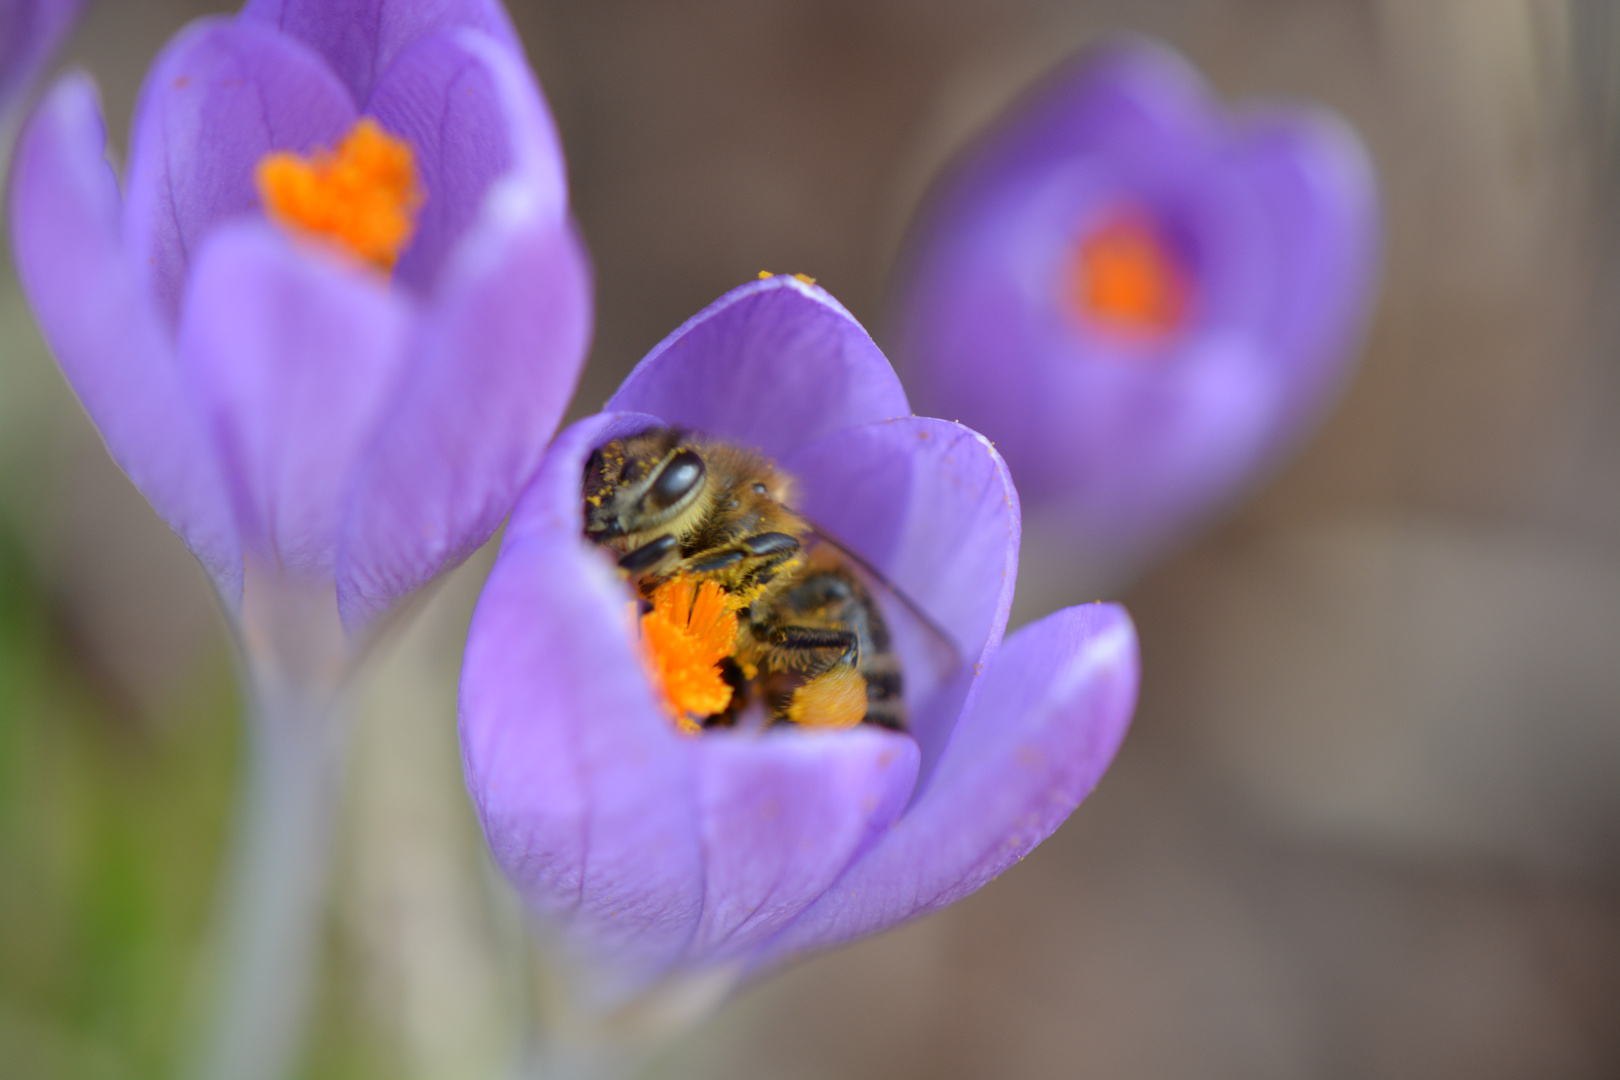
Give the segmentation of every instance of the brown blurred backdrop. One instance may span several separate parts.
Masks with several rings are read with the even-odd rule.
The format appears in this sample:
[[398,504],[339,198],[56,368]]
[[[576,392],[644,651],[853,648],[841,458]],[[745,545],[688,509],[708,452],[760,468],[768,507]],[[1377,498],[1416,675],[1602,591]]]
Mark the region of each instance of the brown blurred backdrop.
[[[1620,177],[1620,8],[1606,0],[604,0],[508,0],[562,127],[578,216],[597,265],[599,328],[575,413],[594,410],[645,350],[704,304],[763,269],[811,273],[880,335],[885,272],[908,209],[940,161],[1030,78],[1096,35],[1129,28],[1167,38],[1227,96],[1303,97],[1328,104],[1356,125],[1376,158],[1387,208],[1385,282],[1361,369],[1321,433],[1238,511],[1125,594],[1144,641],[1143,703],[1118,764],[1071,822],[1008,876],[944,915],[807,963],[742,996],[660,1062],[656,1076],[748,1078],[1596,1078],[1620,1075],[1620,333],[1615,233]],[[457,782],[452,677],[481,562],[459,575],[386,671],[361,737],[325,1019],[309,1075],[488,1076],[517,994],[494,962],[505,923]],[[8,271],[0,297],[0,484],[5,519],[65,660],[63,684],[89,696],[81,740],[113,747],[132,802],[171,798],[150,774],[192,754],[229,777],[224,648],[200,572],[110,464],[38,342]],[[135,1076],[115,1021],[54,1014],[0,968],[0,1060],[33,1062],[38,1075]],[[169,33],[210,5],[169,0],[100,0],[69,50],[100,77],[112,130],[121,142],[141,71]],[[195,826],[202,868],[146,917],[174,922],[162,991],[183,1004],[222,824]],[[45,789],[7,823],[0,896],[37,894],[65,839]],[[48,694],[27,715],[48,741],[55,719]],[[224,814],[225,791],[195,795],[200,814]],[[52,970],[79,955],[66,947],[30,961]]]

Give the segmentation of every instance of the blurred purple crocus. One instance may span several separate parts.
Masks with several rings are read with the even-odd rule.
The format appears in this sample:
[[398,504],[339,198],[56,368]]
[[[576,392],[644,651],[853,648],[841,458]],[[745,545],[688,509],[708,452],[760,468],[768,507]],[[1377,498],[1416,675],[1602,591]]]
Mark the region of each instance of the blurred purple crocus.
[[[204,564],[233,612],[242,602],[245,572],[332,591],[352,632],[486,540],[506,515],[562,414],[583,359],[591,323],[589,266],[569,217],[563,160],[554,125],[503,9],[492,0],[252,0],[238,17],[200,19],[172,40],[150,70],[136,110],[123,195],[108,162],[94,88],[84,76],[65,77],[47,96],[20,143],[11,216],[22,283],[61,366],[121,467]],[[337,145],[363,120],[408,148],[423,197],[412,235],[389,274],[278,226],[261,209],[254,174],[275,151],[318,155]]]
[[0,134],[9,129],[8,120],[14,105],[20,101],[64,40],[85,4],[85,0],[0,0]]
[[1116,586],[1250,483],[1307,433],[1350,370],[1373,290],[1379,225],[1374,178],[1358,139],[1341,121],[1316,109],[1256,105],[1228,113],[1182,59],[1159,45],[1127,39],[1096,49],[1057,71],[993,124],[939,179],[912,226],[894,292],[897,363],[921,409],[965,422],[993,439],[1012,471],[1026,506],[1026,563],[1034,545],[1042,576],[1065,577],[1082,596]]
[[[1138,665],[1135,631],[1123,608],[1098,603],[1062,610],[1002,641],[1016,576],[1020,520],[1017,495],[1001,460],[985,438],[956,423],[914,416],[891,367],[859,324],[824,291],[784,275],[736,288],[678,329],[642,362],[600,413],[562,432],[515,511],[471,625],[462,677],[460,722],[467,781],[493,854],[537,916],[606,974],[604,999],[636,992],[659,978],[705,970],[756,973],[787,957],[883,929],[961,898],[999,874],[1053,831],[1094,787],[1119,745],[1135,705]],[[682,736],[656,702],[626,609],[631,594],[608,557],[582,537],[581,470],[594,447],[655,425],[677,425],[764,451],[797,479],[800,511],[866,559],[949,635],[958,659],[943,666],[898,615],[890,619],[904,666],[912,731],[904,734],[866,726],[835,732],[717,730]]]
[[238,17],[200,19],[171,41],[150,70],[136,109],[123,192],[105,157],[105,132],[90,80],[70,75],[50,90],[20,141],[12,186],[12,231],[22,284],[59,363],[119,465],[208,570],[240,632],[254,701],[250,761],[224,914],[220,989],[194,1074],[232,1080],[280,1080],[294,1067],[309,1010],[342,762],[349,679],[380,615],[488,539],[538,464],[573,389],[591,328],[590,268],[569,216],[563,159],[554,125],[509,21],[497,0],[251,0]]

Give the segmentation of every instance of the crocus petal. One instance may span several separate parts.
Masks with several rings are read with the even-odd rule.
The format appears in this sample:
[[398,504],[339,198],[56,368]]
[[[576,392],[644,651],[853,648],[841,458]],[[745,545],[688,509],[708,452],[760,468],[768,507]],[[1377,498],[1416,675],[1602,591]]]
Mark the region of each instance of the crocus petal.
[[1135,632],[1124,610],[1114,605],[1092,604],[1062,610],[1009,636],[986,677],[984,691],[957,729],[929,784],[890,831],[827,892],[752,960],[757,970],[803,950],[830,946],[939,908],[969,894],[1012,865],[1048,836],[1095,786],[1120,745],[1135,707],[1140,662]]
[[128,246],[148,269],[150,285],[168,317],[176,319],[191,255],[200,249],[209,230],[224,220],[252,213],[258,205],[252,176],[257,162],[271,150],[309,151],[334,144],[356,119],[355,103],[321,58],[301,42],[265,27],[234,20],[205,19],[192,24],[169,43],[148,75],[137,107],[132,131],[127,221]]
[[1009,177],[1083,156],[1098,168],[1158,173],[1209,153],[1218,144],[1219,117],[1196,70],[1173,51],[1141,38],[1125,38],[1094,48],[1040,82],[963,157],[949,190],[935,196],[948,202],[973,202],[1004,187]]
[[385,129],[410,141],[416,154],[419,175],[428,195],[417,222],[417,233],[395,270],[394,279],[425,293],[431,289],[450,249],[476,220],[496,179],[510,173],[529,186],[535,216],[554,220],[566,213],[566,185],[560,143],[538,87],[518,57],[487,35],[463,29],[454,34],[424,39],[406,51],[378,84],[367,110]]
[[955,649],[955,672],[916,618],[893,602],[883,604],[906,674],[913,729],[932,761],[976,685],[971,675],[988,664],[1002,637],[1015,588],[1020,534],[1019,503],[1005,464],[987,440],[959,424],[921,417],[909,417],[853,428],[827,436],[783,459],[782,465],[799,481],[798,507],[822,530],[866,560],[945,632]]
[[[450,209],[407,255],[408,262],[422,245],[456,243],[430,299],[431,306],[405,383],[363,465],[338,561],[338,599],[346,624],[355,628],[489,539],[531,475],[573,391],[588,345],[592,318],[591,275],[587,257],[567,217],[566,182],[555,129],[536,84],[511,53],[488,35],[462,29],[449,38],[432,39],[401,60],[379,91],[379,100],[434,73],[462,71],[441,86],[442,95],[477,97],[485,137],[501,141],[501,175],[483,186],[447,184],[441,201],[468,200],[470,207]],[[475,145],[440,140],[429,124],[417,133],[430,174],[460,172],[472,176],[496,161]],[[422,121],[404,108],[392,115],[402,126]],[[402,104],[422,100],[401,91]],[[460,222],[463,212],[475,213],[470,225]],[[424,62],[420,69],[411,60],[420,51]]]
[[1346,344],[1358,339],[1367,317],[1367,284],[1376,277],[1379,258],[1380,214],[1376,177],[1364,146],[1346,124],[1331,113],[1298,109],[1256,109],[1244,118],[1241,150],[1244,174],[1270,212],[1278,263],[1291,269],[1278,280],[1270,339],[1288,360],[1277,372],[1288,381],[1274,439],[1286,445],[1304,431],[1349,372],[1343,361]]
[[514,52],[489,35],[470,30],[460,30],[453,36],[462,49],[478,58],[489,79],[504,118],[511,166],[508,176],[523,185],[527,197],[533,200],[535,214],[558,218],[567,213],[567,173],[559,135],[542,92],[519,52]]
[[496,858],[537,911],[565,921],[592,952],[614,960],[628,989],[681,961],[699,963],[743,951],[803,911],[903,806],[916,776],[917,748],[905,737],[874,730],[826,736],[800,734],[679,736],[654,703],[634,644],[629,593],[606,558],[582,539],[579,480],[588,451],[608,438],[644,427],[650,418],[605,415],[582,420],[558,437],[518,510],[473,619],[464,666],[461,727],[468,782]]
[[649,412],[669,422],[717,435],[779,457],[819,437],[851,426],[908,415],[911,411],[896,375],[869,335],[846,310],[822,290],[788,275],[753,282],[726,294],[672,333],[636,367],[607,405],[608,410]]
[[536,914],[581,924],[579,932],[600,941],[602,950],[651,951],[655,962],[674,957],[701,912],[703,855],[694,817],[691,762],[672,741],[644,678],[634,677],[639,661],[629,637],[628,599],[608,565],[582,551],[577,537],[538,537],[516,542],[509,536],[481,597],[468,637],[460,706],[460,733],[467,778],[491,852]]
[[569,223],[534,219],[522,198],[494,200],[479,233],[463,245],[416,343],[408,377],[375,442],[366,453],[338,557],[338,600],[346,624],[355,629],[447,566],[455,564],[492,536],[534,469],[569,399],[587,348],[591,325],[591,283],[586,257]]
[[465,27],[495,36],[515,52],[522,48],[499,0],[370,0],[340,4],[325,0],[249,0],[239,17],[241,21],[266,24],[302,41],[318,51],[347,86],[356,102],[366,103],[375,87],[404,52],[423,38]]
[[61,367],[120,467],[211,573],[227,603],[239,603],[242,587],[242,557],[227,492],[201,418],[182,380],[164,323],[120,241],[120,203],[117,181],[105,158],[105,134],[91,81],[81,75],[62,79],[45,99],[22,140],[13,177],[11,229],[22,285]]
[[23,94],[45,66],[72,26],[83,4],[83,0],[0,0],[0,122],[4,122],[10,105]]
[[888,827],[904,807],[917,777],[920,753],[914,740],[869,727],[835,734],[782,731],[759,737],[718,733],[692,743],[700,770],[698,812],[705,855],[704,908],[682,959],[695,963],[712,963],[747,953],[801,913],[838,878],[861,847]]
[[1265,356],[1244,338],[1212,336],[1171,361],[1150,380],[1115,364],[1059,372],[1051,381],[1069,404],[1067,413],[1039,438],[1039,451],[1071,461],[1067,490],[1036,486],[1047,520],[1060,521],[1075,543],[1076,565],[1101,556],[1131,557],[1133,544],[1151,548],[1192,514],[1207,507],[1216,493],[1229,492],[1251,475],[1266,445],[1281,389]]
[[395,281],[429,292],[446,253],[476,216],[489,185],[510,166],[507,126],[485,68],[452,38],[438,36],[417,42],[401,56],[377,87],[366,110],[390,133],[407,139],[414,150],[418,176],[428,196],[417,217],[416,232],[394,271]]
[[407,304],[369,271],[298,245],[261,220],[217,229],[198,257],[185,300],[179,347],[181,366],[203,403],[230,480],[244,544],[295,574],[331,574],[343,496],[353,479],[358,451],[373,430],[396,379],[413,321]]

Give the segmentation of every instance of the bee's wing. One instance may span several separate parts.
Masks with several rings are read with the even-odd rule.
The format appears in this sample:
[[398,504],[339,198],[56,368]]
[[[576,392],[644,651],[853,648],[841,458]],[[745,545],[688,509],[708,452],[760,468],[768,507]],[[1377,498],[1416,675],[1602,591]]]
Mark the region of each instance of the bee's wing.
[[[945,681],[961,664],[961,654],[952,636],[916,601],[857,552],[813,522],[807,522],[810,533],[819,541],[837,550],[855,567],[866,581],[883,610],[896,651],[905,663],[909,688],[912,692],[925,691]],[[923,668],[918,667],[918,659],[925,661]]]

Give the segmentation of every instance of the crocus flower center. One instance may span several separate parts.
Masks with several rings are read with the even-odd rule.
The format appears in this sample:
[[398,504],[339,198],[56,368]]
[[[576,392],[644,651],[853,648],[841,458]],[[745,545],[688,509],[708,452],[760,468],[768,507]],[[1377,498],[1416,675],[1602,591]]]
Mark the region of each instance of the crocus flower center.
[[290,152],[269,153],[258,164],[255,177],[261,201],[272,220],[293,233],[320,237],[384,271],[391,270],[414,232],[416,214],[424,197],[416,177],[412,151],[406,142],[388,135],[372,120],[364,117],[355,124],[334,150],[318,150],[306,158]]
[[1180,327],[1188,306],[1190,287],[1188,275],[1177,255],[1148,215],[1135,211],[1122,211],[1109,217],[1082,238],[1072,254],[1065,290],[1068,303],[1086,320],[1111,331],[1135,337],[1160,337]]
[[[838,730],[866,723],[898,730],[906,729],[903,673],[885,619],[868,585],[893,590],[880,575],[797,513],[787,501],[793,480],[757,451],[678,428],[656,427],[601,445],[589,456],[582,479],[583,535],[613,557],[639,605],[638,636],[645,667],[667,714],[684,733],[729,727],[752,731],[778,724]],[[896,592],[904,609],[918,614],[917,606]],[[939,633],[925,615],[920,620],[931,633]]]
[[664,583],[652,594],[652,608],[640,617],[640,628],[644,654],[663,705],[681,731],[694,735],[701,730],[700,719],[721,712],[730,704],[733,690],[724,680],[719,665],[735,649],[738,621],[724,590],[714,581],[695,582],[688,576],[677,576]]

